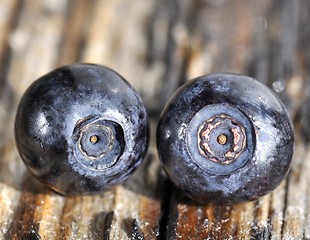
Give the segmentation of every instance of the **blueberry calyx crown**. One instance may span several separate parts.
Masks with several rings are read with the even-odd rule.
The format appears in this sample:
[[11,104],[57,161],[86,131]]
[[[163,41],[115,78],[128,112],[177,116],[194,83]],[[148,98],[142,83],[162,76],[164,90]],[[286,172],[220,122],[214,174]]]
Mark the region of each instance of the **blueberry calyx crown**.
[[210,160],[222,164],[229,164],[237,158],[241,153],[244,149],[246,144],[246,135],[244,127],[237,121],[231,117],[225,114],[220,114],[215,116],[214,116],[206,121],[199,127],[198,134],[198,138],[199,150],[200,154],[206,157]]
[[123,152],[125,147],[124,134],[122,127],[117,123],[113,121],[109,120],[101,120],[96,117],[91,116],[79,121],[76,125],[73,135],[73,139],[75,151],[75,159],[86,167],[96,170],[104,170],[111,167],[116,163]]
[[250,121],[241,110],[226,103],[221,103],[217,104],[211,104],[204,107],[197,112],[190,121],[187,131],[186,144],[188,153],[193,161],[197,163],[200,167],[213,174],[224,175],[228,174],[244,166],[254,153],[255,145],[255,135],[253,127]]

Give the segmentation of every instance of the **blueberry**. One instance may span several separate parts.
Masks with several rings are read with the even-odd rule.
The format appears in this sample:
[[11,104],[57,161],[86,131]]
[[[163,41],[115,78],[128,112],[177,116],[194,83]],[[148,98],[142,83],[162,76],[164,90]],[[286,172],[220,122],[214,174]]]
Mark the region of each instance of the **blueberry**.
[[15,127],[16,144],[21,157],[34,176],[53,189],[62,194],[74,194],[95,192],[105,190],[112,186],[125,180],[140,164],[146,152],[148,140],[148,130],[147,115],[141,99],[128,82],[115,72],[103,66],[91,64],[73,64],[56,69],[36,80],[26,91],[19,104],[16,116]]
[[181,87],[170,100],[162,113],[157,130],[157,145],[160,159],[168,176],[179,189],[191,198],[199,202],[205,203],[228,204],[254,200],[275,189],[286,176],[290,167],[293,152],[294,138],[293,127],[286,110],[284,106],[277,97],[269,88],[252,78],[233,74],[214,74],[197,78]]

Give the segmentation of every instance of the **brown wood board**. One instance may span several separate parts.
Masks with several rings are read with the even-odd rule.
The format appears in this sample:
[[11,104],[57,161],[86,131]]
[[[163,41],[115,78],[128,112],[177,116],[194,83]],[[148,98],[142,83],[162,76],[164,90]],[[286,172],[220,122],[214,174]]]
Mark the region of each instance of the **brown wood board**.
[[[310,89],[310,2],[305,0],[254,1],[240,0],[231,1],[225,0],[137,0],[133,1],[117,0],[46,0],[42,1],[28,0],[0,0],[0,239],[310,239],[310,149],[308,144],[310,133]],[[296,142],[292,168],[286,180],[273,192],[257,201],[229,206],[197,205],[182,197],[166,177],[159,163],[156,147],[156,126],[159,115],[165,104],[177,87],[192,78],[214,72],[233,72],[251,76],[271,87],[284,102],[294,123]],[[60,196],[39,183],[26,169],[17,152],[14,139],[14,121],[17,105],[24,91],[35,79],[59,66],[76,62],[98,63],[111,67],[125,77],[142,96],[150,117],[151,138],[148,153],[142,166],[122,185],[102,194],[68,197]]]

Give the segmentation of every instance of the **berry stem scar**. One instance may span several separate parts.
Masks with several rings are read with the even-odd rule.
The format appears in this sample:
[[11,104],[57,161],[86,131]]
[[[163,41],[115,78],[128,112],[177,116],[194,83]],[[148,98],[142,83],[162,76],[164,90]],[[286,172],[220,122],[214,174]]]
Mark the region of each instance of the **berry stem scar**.
[[99,140],[97,135],[93,135],[90,137],[90,141],[92,144],[96,144],[98,141]]
[[227,136],[223,134],[220,134],[217,138],[217,142],[222,145],[225,145],[227,142]]

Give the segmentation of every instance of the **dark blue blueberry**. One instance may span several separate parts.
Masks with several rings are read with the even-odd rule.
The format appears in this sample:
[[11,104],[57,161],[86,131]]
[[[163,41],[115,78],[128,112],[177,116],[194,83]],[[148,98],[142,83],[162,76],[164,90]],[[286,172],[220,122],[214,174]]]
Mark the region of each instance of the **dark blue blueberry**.
[[197,78],[178,89],[163,111],[157,129],[157,141],[159,156],[169,177],[176,186],[195,201],[206,203],[211,202],[218,204],[228,204],[253,200],[274,190],[286,176],[290,167],[293,152],[294,138],[293,127],[286,110],[284,106],[273,92],[263,84],[252,78],[233,74],[215,74]]
[[30,86],[22,97],[17,112],[15,126],[16,145],[20,154],[27,166],[36,177],[56,191],[63,194],[89,193],[105,190],[112,185],[122,182],[139,166],[146,152],[148,140],[148,132],[147,115],[141,99],[128,82],[115,72],[108,68],[99,65],[85,64],[75,64],[59,68],[41,77]]

